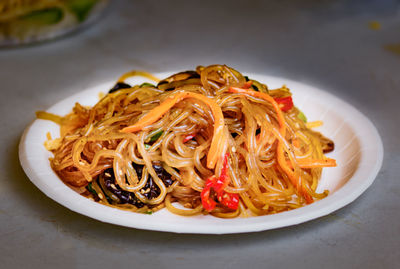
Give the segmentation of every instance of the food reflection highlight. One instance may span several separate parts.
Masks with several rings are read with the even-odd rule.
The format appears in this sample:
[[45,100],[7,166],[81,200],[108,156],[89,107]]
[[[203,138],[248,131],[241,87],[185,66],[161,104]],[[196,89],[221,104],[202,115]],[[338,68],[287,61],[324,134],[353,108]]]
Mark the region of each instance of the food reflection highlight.
[[[165,207],[175,214],[184,215],[209,214],[221,218],[245,217],[272,214],[297,208],[327,196],[329,192],[315,193],[323,167],[336,167],[336,161],[323,155],[334,149],[334,142],[312,129],[322,122],[307,122],[307,118],[293,103],[291,92],[286,86],[276,89],[270,89],[264,84],[247,77],[226,65],[212,65],[207,67],[198,66],[196,70],[178,73],[160,81],[146,72],[134,71],[124,74],[102,99],[92,107],[85,107],[77,103],[69,115],[60,116],[41,111],[37,112],[38,118],[54,121],[60,125],[60,138],[52,138],[49,134],[44,146],[55,155],[50,160],[51,167],[66,184],[81,194],[100,203],[126,210],[149,214]],[[156,81],[157,85],[148,83],[132,86],[126,80],[135,75],[143,76]]]

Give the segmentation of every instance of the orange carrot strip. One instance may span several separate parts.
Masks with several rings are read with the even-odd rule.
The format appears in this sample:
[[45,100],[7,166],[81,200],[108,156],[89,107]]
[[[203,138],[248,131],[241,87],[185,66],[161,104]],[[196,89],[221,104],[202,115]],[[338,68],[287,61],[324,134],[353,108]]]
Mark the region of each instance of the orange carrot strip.
[[127,127],[124,128],[120,131],[127,133],[131,133],[136,132],[141,130],[145,127],[152,124],[158,120],[160,118],[168,111],[177,103],[184,99],[186,96],[183,95],[184,92],[169,97],[161,103],[161,104],[150,111],[136,123]]
[[[328,158],[326,159],[296,159],[298,164],[300,168],[314,168],[331,167],[335,167],[337,166],[336,161],[335,159]],[[289,166],[291,166],[291,162],[287,162]]]
[[210,149],[207,156],[207,167],[211,169],[214,168],[218,159],[222,160],[226,149],[225,145],[226,141],[223,141],[226,136],[225,131],[224,124],[224,119],[222,111],[218,104],[212,99],[205,96],[201,94],[190,92],[179,92],[169,97],[164,101],[157,107],[148,112],[146,115],[133,125],[124,128],[120,131],[128,133],[131,132],[136,132],[142,130],[146,126],[151,125],[159,119],[170,109],[177,103],[187,98],[192,98],[197,99],[205,103],[211,110],[212,114],[214,118],[214,130],[213,137],[211,143]]
[[[287,164],[283,147],[282,142],[278,142],[277,153],[277,158],[279,164],[283,170],[287,175],[292,183],[298,191],[301,196],[303,196],[308,204],[313,202],[313,198],[302,184],[300,184],[300,177],[296,176],[293,170]],[[278,129],[283,138],[286,135],[285,120],[282,112],[277,102],[270,95],[266,93],[240,88],[234,87],[229,88],[229,92],[233,93],[237,93],[246,94],[255,97],[263,99],[271,103],[277,113],[277,117],[280,128]]]

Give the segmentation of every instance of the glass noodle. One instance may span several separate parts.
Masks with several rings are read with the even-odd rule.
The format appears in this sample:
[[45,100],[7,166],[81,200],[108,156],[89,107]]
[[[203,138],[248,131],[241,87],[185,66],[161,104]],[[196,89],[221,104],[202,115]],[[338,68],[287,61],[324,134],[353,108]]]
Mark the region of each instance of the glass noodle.
[[[52,120],[60,124],[60,137],[46,141],[45,146],[55,155],[50,160],[51,167],[66,184],[86,197],[107,205],[136,212],[151,213],[165,207],[173,213],[183,215],[208,214],[223,218],[242,217],[271,214],[298,208],[326,196],[328,192],[316,193],[322,169],[337,164],[323,154],[333,150],[333,142],[319,133],[308,128],[304,115],[293,105],[290,91],[284,86],[278,89],[268,89],[266,85],[246,77],[237,71],[225,65],[212,65],[207,67],[200,66],[194,71],[181,72],[160,81],[148,73],[136,71],[129,72],[120,78],[113,89],[92,107],[84,107],[77,103],[67,116],[59,116],[41,111],[37,113],[38,118]],[[156,81],[156,86],[148,83],[131,86],[125,80],[134,75],[144,76]]]

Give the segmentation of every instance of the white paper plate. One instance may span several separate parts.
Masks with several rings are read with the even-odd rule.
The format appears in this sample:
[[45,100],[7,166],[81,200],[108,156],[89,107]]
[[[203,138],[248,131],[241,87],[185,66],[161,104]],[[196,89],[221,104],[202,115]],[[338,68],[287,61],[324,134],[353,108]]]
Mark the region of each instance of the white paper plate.
[[[294,95],[294,103],[303,111],[310,121],[317,120],[322,120],[325,124],[318,130],[335,141],[335,151],[328,156],[337,160],[338,166],[334,168],[325,168],[318,190],[328,189],[330,193],[328,197],[301,208],[287,212],[272,215],[248,218],[224,219],[208,216],[181,217],[170,213],[165,209],[150,215],[135,213],[116,209],[99,204],[81,196],[65,185],[50,168],[48,158],[52,156],[43,146],[48,131],[55,137],[59,137],[59,130],[57,125],[49,121],[37,120],[27,127],[21,139],[19,151],[20,161],[25,172],[33,183],[49,197],[71,210],[101,221],[134,228],[181,233],[194,233],[215,234],[253,232],[294,225],[326,215],[350,203],[365,191],[372,183],[381,167],[383,156],[383,149],[381,140],[377,131],[371,122],[357,110],[348,104],[334,96],[311,86],[281,78],[258,75],[249,76],[265,83],[271,88],[279,87],[285,84],[290,88]],[[110,82],[78,93],[52,106],[48,111],[56,114],[63,115],[70,112],[76,101],[84,105],[92,105],[97,102],[99,92],[105,92],[113,86],[114,82]],[[130,83],[142,83],[143,79],[133,79]],[[157,76],[167,77],[166,73]]]

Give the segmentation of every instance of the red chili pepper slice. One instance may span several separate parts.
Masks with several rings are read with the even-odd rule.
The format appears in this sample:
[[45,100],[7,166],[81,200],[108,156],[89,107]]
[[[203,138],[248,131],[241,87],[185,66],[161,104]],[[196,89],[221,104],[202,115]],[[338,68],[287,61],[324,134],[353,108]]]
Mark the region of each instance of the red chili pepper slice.
[[211,189],[215,183],[217,177],[213,176],[209,178],[208,178],[206,182],[206,186],[203,189],[201,193],[201,199],[204,210],[205,209],[208,211],[212,211],[215,207],[217,203],[216,202],[215,200],[210,197],[211,191]]
[[274,98],[274,99],[278,104],[280,108],[283,112],[287,112],[289,110],[294,107],[293,101],[291,96],[287,96],[289,97]]
[[238,208],[239,202],[239,195],[236,193],[228,193],[224,191],[225,192],[221,193],[218,197],[218,201],[219,199],[220,203],[229,208],[232,209],[236,210]]
[[204,209],[210,212],[211,211],[216,207],[216,201],[210,197],[211,188],[209,185],[208,187],[206,186],[201,193],[201,198],[202,204]]
[[229,154],[225,154],[224,161],[220,177],[213,176],[206,180],[206,185],[201,193],[201,199],[203,208],[210,212],[216,207],[217,203],[211,195],[211,191],[215,192],[218,202],[222,205],[234,210],[238,209],[239,199],[239,195],[235,193],[229,193],[223,190],[229,184],[228,169],[228,158]]

